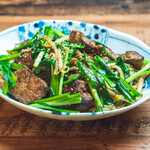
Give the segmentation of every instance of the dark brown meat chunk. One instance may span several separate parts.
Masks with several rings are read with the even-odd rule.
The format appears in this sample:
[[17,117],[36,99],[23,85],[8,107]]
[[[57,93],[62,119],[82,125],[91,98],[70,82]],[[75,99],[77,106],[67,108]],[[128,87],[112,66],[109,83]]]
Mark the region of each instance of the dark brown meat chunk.
[[34,61],[31,56],[32,51],[26,51],[28,52],[23,52],[15,61],[15,63],[22,64],[28,66],[31,70],[33,67]]
[[116,60],[117,57],[123,57],[124,58],[124,62],[125,62],[132,65],[134,68],[140,70],[143,65],[143,63],[144,57],[137,53],[138,52],[130,51],[126,51],[126,53],[124,54],[117,54],[113,52],[112,51],[111,49],[107,48],[106,47],[106,52],[110,55],[112,60]]
[[23,103],[32,102],[35,100],[41,99],[42,98],[46,96],[45,88],[47,87],[47,83],[45,81],[38,77],[33,74],[31,70],[26,67],[22,67],[22,68],[14,72],[14,74],[18,77],[17,81],[17,85],[14,87],[10,89],[12,96],[17,100]]
[[69,42],[74,43],[80,43],[78,42],[83,43],[81,44],[85,46],[85,48],[81,50],[86,50],[86,52],[91,53],[91,52],[94,53],[95,52],[100,53],[102,50],[103,46],[101,45],[97,45],[95,41],[92,40],[87,38],[84,34],[78,31],[74,30],[73,29],[69,37]]
[[134,66],[134,68],[138,69],[139,71],[143,65],[143,63],[144,57],[137,53],[137,52],[132,51],[128,51],[124,54],[119,55],[122,57],[124,57],[124,62],[125,62]]
[[63,93],[70,92],[71,92],[71,94],[79,93],[82,95],[80,95],[82,99],[82,100],[81,104],[67,105],[62,107],[62,108],[67,109],[75,110],[84,111],[94,106],[94,101],[92,95],[90,94],[90,90],[87,83],[83,80],[78,80],[80,79],[76,80],[72,82],[71,83],[64,86],[63,89]]
[[[107,48],[106,47],[106,51],[109,56],[110,54],[110,56],[112,60],[116,60],[117,57],[119,57],[119,54],[114,53],[111,49]],[[106,55],[104,52],[102,53],[105,55]]]
[[[85,52],[93,54],[94,52],[94,56],[96,54],[102,54],[103,56],[107,56],[106,55],[102,49],[103,49],[103,45],[97,45],[95,41],[92,40],[87,38],[84,34],[78,31],[73,30],[70,35],[69,40],[70,42],[75,43],[81,42],[84,46],[85,44],[85,49],[84,47]],[[124,57],[124,62],[125,62],[132,65],[133,67],[137,69],[141,69],[141,68],[143,64],[143,59],[145,58],[139,54],[133,51],[128,51],[124,54],[117,54],[113,52],[110,48],[105,48],[107,53],[108,54],[110,55],[112,60],[116,60],[117,57]],[[107,60],[105,59],[103,60],[107,62]]]

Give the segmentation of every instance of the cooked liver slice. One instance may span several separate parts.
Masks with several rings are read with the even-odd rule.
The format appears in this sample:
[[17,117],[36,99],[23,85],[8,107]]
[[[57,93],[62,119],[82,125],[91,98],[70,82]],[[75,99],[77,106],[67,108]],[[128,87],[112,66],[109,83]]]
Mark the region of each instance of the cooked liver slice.
[[140,70],[143,65],[143,63],[144,57],[137,53],[137,52],[132,51],[128,51],[124,54],[119,55],[122,57],[124,57],[124,62],[125,62],[134,66],[134,68],[135,68]]
[[33,67],[34,61],[31,56],[32,52],[33,51],[26,51],[28,52],[23,52],[15,61],[15,63],[22,64],[28,66],[31,70]]
[[14,87],[10,89],[11,93],[14,98],[20,102],[25,103],[29,102],[33,102],[35,100],[41,99],[45,97],[46,95],[45,88],[47,87],[47,83],[45,81],[38,77],[33,74],[31,70],[26,67],[22,67],[22,68],[14,72],[14,74],[18,77],[17,81],[17,85]]
[[82,95],[80,95],[82,99],[82,100],[81,104],[76,104],[63,106],[62,108],[67,109],[75,110],[84,111],[94,106],[94,101],[92,95],[90,94],[90,90],[87,83],[83,80],[80,80],[78,79],[66,85],[64,85],[63,89],[63,93],[70,92],[71,92],[71,94],[79,93]]
[[78,31],[74,30],[73,29],[69,37],[69,41],[72,43],[83,43],[81,44],[85,46],[85,48],[81,50],[85,50],[85,51],[89,53],[91,52],[95,53],[94,52],[100,53],[102,50],[103,46],[101,45],[97,45],[95,41],[92,40],[87,38],[84,34]]
[[[114,53],[110,48],[105,48],[108,55],[110,55],[112,60],[116,60],[117,57],[119,57],[119,54]],[[105,55],[106,55],[104,52],[102,53]]]
[[[84,44],[85,46],[85,48],[81,50],[85,50],[86,53],[96,54],[100,54],[101,52],[104,56],[106,55],[103,50],[103,45],[99,44],[98,46],[95,41],[92,40],[87,38],[84,34],[78,31],[74,30],[73,29],[70,35],[69,40],[69,41],[73,43],[76,43],[81,42],[83,46]],[[141,68],[143,64],[144,57],[139,54],[136,52],[132,51],[128,51],[124,54],[118,54],[114,53],[111,49],[106,47],[105,49],[106,49],[107,54],[109,54],[110,55],[112,60],[116,60],[117,57],[124,57],[124,62],[131,64],[134,68],[138,69],[142,69]],[[107,60],[106,61],[107,63]]]

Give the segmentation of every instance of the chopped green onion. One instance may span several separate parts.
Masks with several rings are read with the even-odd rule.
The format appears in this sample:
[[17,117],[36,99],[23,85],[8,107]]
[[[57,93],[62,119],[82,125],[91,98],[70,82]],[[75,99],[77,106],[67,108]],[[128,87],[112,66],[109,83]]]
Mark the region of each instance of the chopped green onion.
[[13,69],[17,70],[20,69],[24,66],[25,66],[25,65],[14,63],[10,63],[10,68]]
[[7,79],[5,87],[3,89],[3,94],[6,95],[7,95],[9,88],[9,87],[8,83],[9,85],[8,81]]
[[150,74],[150,69],[149,71],[150,67],[150,61],[147,65],[137,72],[125,80],[128,82],[128,83],[141,76],[148,74]]
[[[63,83],[64,77],[64,73],[62,71],[61,73],[59,85],[59,89],[58,93],[59,95],[62,94]],[[70,49],[68,48],[66,48],[65,52],[65,56],[63,64],[64,68],[66,67],[69,54]]]
[[[103,59],[98,56],[95,56],[94,59],[107,73],[108,75],[113,76],[115,76],[111,79],[117,84],[116,89],[127,98],[130,102],[134,102],[135,101],[135,97],[131,94],[129,90],[124,83],[120,80],[119,76],[116,75],[107,65],[104,61]],[[131,91],[132,93],[134,92],[132,91]]]
[[53,32],[60,38],[66,36],[66,35],[56,29],[54,29]]
[[104,106],[104,105],[103,101],[101,97],[98,93],[98,82],[97,78],[93,75],[92,71],[84,65],[81,64],[81,60],[80,60],[76,62],[76,64],[79,70],[79,72],[81,75],[82,76],[86,79],[90,88],[90,90],[92,94],[96,104],[97,110],[98,111],[102,111]]
[[50,110],[61,112],[72,113],[78,113],[81,111],[71,110],[67,110],[59,108],[52,107],[44,103],[32,103],[34,104],[30,104],[29,106],[41,109],[45,109]]
[[18,53],[10,55],[4,55],[0,58],[0,62],[2,62],[14,59],[19,57],[22,52]]
[[30,39],[28,43],[25,44],[15,48],[11,50],[8,51],[10,52],[19,51],[28,47],[32,44],[34,38],[37,37],[38,33],[39,32],[43,30],[42,26],[37,33]]
[[70,94],[69,92],[67,93],[66,93],[52,97],[50,97],[38,100],[35,100],[35,102],[44,102],[56,100],[67,98],[69,98]]
[[[79,93],[78,93],[71,95],[69,94],[71,93],[66,93],[64,94],[58,95],[53,97],[45,98],[40,100],[36,100],[30,104],[30,103],[31,102],[27,103],[27,105],[38,108],[47,109],[54,110],[58,109],[58,111],[65,112],[70,112],[70,110],[65,110],[57,108],[56,109],[53,107],[50,106],[59,106],[68,105],[81,103],[82,100]],[[73,112],[72,110],[71,112]]]
[[72,78],[63,82],[63,85],[65,85],[76,80],[80,78],[80,76],[79,76]]
[[130,75],[129,67],[124,63],[124,58],[122,57],[118,57],[116,60],[116,65],[118,65],[121,69],[123,71],[124,77],[125,79],[129,77]]
[[98,91],[94,88],[93,88],[91,84],[88,83],[90,90],[95,101],[96,107],[97,107],[97,111],[102,111],[104,106],[103,101],[101,97],[100,95],[99,97]]
[[91,65],[92,65],[93,68],[102,76],[105,80],[112,88],[116,86],[116,84],[106,76],[106,72],[99,67],[98,67],[92,62],[88,60],[86,61]]
[[38,55],[34,62],[33,66],[35,67],[33,68],[37,68],[39,65],[45,53],[44,51],[41,51]]
[[9,88],[11,88],[15,86],[16,84],[17,78],[14,73],[10,70],[10,67],[9,62],[3,62],[1,65],[1,70],[3,74],[4,78],[6,82],[6,84],[4,88],[3,89],[3,94],[5,94],[5,95],[9,92]]

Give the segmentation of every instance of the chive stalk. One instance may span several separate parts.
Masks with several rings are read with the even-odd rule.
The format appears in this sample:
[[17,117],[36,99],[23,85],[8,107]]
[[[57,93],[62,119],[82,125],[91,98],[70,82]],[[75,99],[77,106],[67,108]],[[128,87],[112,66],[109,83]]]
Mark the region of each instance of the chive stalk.
[[38,100],[35,100],[35,102],[44,102],[56,100],[67,98],[69,98],[70,94],[69,92],[67,93],[66,93],[52,97],[50,97]]
[[19,53],[18,53],[10,55],[2,55],[4,56],[0,58],[0,62],[2,62],[14,59],[19,57],[22,52],[21,52]]
[[150,62],[140,70],[125,80],[128,82],[128,83],[141,76],[148,74],[150,74],[150,69],[149,71],[150,67]]
[[13,69],[17,70],[20,69],[24,66],[25,66],[25,65],[14,63],[10,63],[10,68]]
[[46,104],[42,103],[32,103],[34,104],[30,104],[29,106],[41,109],[51,110],[60,112],[71,113],[79,113],[80,111],[73,110],[69,110],[58,108],[52,107]]
[[87,80],[89,87],[94,99],[97,109],[97,111],[102,111],[104,106],[104,105],[103,101],[101,97],[98,93],[98,87],[99,89],[98,85],[98,81],[97,79],[89,68],[88,68],[84,65],[82,65],[80,60],[78,61],[76,62],[78,63],[76,63],[79,70],[79,72],[81,75],[82,76]]
[[53,32],[60,38],[65,37],[63,36],[67,36],[66,35],[56,29],[54,29]]
[[[107,65],[104,61],[103,59],[98,56],[95,56],[94,59],[107,73],[108,75],[113,76],[112,79],[116,84],[117,85],[116,88],[119,92],[125,96],[130,102],[134,102],[135,100],[135,93],[134,95],[135,91],[134,90],[130,88],[130,90],[128,89],[124,83],[120,80],[119,76],[114,73]],[[130,92],[131,90],[132,94]]]
[[65,85],[74,81],[80,78],[80,76],[78,76],[67,80],[63,82],[63,85]]
[[35,67],[33,68],[37,68],[39,65],[45,53],[44,51],[41,51],[38,55],[34,62],[33,66]]
[[106,72],[103,71],[105,70],[103,70],[99,67],[98,67],[92,62],[88,60],[86,61],[91,65],[92,65],[93,68],[102,76],[105,80],[112,88],[116,86],[116,84],[106,76]]
[[43,30],[43,28],[40,28],[38,32],[29,40],[28,43],[25,44],[17,47],[11,50],[9,50],[10,53],[16,51],[21,51],[21,50],[26,48],[29,47],[31,46],[29,45],[32,45],[33,40],[36,36],[37,38],[38,33],[39,32]]
[[[59,89],[58,93],[59,95],[62,94],[63,82],[64,78],[64,74],[65,73],[61,72],[59,85]],[[65,56],[63,64],[63,67],[66,68],[68,58],[70,49],[68,48],[66,48],[65,52]]]

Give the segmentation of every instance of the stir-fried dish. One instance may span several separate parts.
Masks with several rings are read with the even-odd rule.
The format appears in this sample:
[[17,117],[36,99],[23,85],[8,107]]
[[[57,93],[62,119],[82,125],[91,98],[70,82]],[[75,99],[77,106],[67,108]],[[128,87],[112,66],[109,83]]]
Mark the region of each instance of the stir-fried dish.
[[[123,54],[116,54],[109,48],[100,42],[89,39],[81,32],[73,30],[70,35],[64,35],[66,34],[55,29],[53,31],[50,26],[47,26],[43,29],[42,27],[33,37],[33,38],[24,42],[17,44],[14,49],[7,51],[9,55],[1,55],[0,62],[0,87],[5,95],[8,95],[18,101],[30,106],[42,109],[73,113],[84,112],[95,112],[112,110],[128,106],[136,102],[142,95],[141,93],[144,86],[144,82],[150,73],[150,62],[145,60],[141,55],[134,51],[127,51]],[[44,30],[43,34],[40,33]]]

